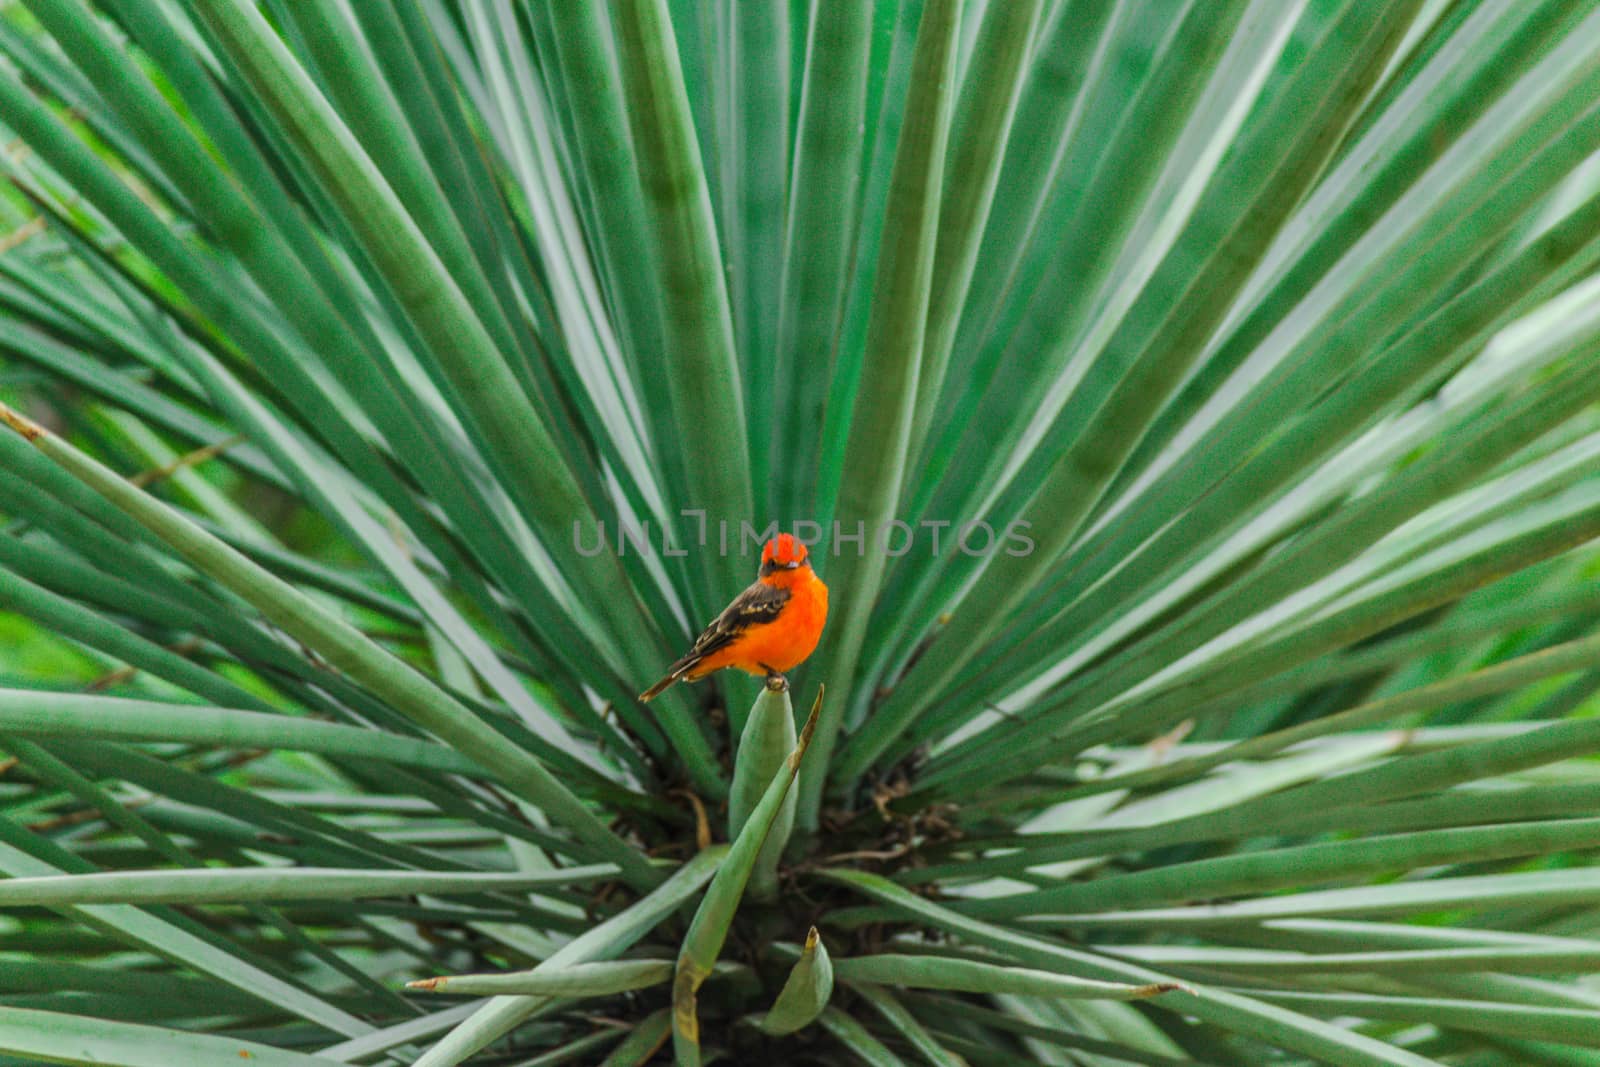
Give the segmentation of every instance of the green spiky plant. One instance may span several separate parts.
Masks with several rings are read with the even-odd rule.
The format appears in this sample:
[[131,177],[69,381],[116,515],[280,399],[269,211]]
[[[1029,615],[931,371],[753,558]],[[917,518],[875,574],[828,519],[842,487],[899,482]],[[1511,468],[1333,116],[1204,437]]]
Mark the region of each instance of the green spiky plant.
[[[1600,909],[1597,663],[1600,395],[1600,6],[1568,0],[574,0],[27,0],[0,8],[0,125],[6,133],[0,292],[0,636],[0,1064],[578,1064],[1600,1064]],[[808,535],[834,605],[822,648],[785,686],[723,677],[640,704],[634,697],[755,572],[756,533],[775,521]]]

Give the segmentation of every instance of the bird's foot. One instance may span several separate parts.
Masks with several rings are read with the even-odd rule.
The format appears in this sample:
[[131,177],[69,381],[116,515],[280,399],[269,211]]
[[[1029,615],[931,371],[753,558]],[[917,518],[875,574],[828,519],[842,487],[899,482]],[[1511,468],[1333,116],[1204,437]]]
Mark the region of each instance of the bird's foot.
[[786,675],[762,664],[767,672],[765,679],[765,686],[767,690],[776,693],[788,691],[789,685]]

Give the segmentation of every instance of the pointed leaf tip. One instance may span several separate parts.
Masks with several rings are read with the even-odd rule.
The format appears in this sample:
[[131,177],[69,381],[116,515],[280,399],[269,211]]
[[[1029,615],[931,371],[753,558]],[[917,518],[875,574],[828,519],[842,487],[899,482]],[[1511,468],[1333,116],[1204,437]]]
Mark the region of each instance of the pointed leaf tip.
[[672,978],[674,966],[670,960],[643,959],[584,962],[552,967],[547,964],[534,970],[486,974],[469,974],[435,978],[409,983],[407,987],[436,992],[484,996],[501,996],[506,995],[573,998],[609,996],[646,988],[666,982]]
[[1166,981],[1138,987],[1136,991],[1140,996],[1151,997],[1173,992],[1182,992],[1198,998],[1199,994],[1196,989],[1184,983],[1172,981]]
[[797,745],[790,758],[791,769],[797,770],[809,746],[816,729],[825,694],[825,685],[819,684],[818,692],[806,721],[800,733]]
[[1174,981],[1137,985],[1077,977],[1044,970],[953,958],[893,953],[839,959],[833,966],[839,978],[849,982],[863,982],[917,989],[935,989],[984,994],[1010,994],[1056,998],[1123,1001],[1144,999],[1179,990],[1198,996],[1192,988]]
[[7,405],[0,403],[0,419],[11,429],[30,442],[34,442],[45,436],[46,432],[42,427],[22,415]]
[[834,974],[831,960],[814,925],[809,929],[803,949],[771,1008],[759,1025],[764,1032],[773,1035],[781,1035],[795,1032],[813,1023],[827,1006],[834,986]]

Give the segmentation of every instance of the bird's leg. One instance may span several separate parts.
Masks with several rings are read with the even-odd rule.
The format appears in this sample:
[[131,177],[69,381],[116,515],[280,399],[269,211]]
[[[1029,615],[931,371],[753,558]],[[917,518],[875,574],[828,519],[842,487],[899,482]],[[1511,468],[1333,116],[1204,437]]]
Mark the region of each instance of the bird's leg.
[[777,693],[788,691],[788,682],[786,676],[765,664],[759,664],[766,670],[765,685],[769,691]]

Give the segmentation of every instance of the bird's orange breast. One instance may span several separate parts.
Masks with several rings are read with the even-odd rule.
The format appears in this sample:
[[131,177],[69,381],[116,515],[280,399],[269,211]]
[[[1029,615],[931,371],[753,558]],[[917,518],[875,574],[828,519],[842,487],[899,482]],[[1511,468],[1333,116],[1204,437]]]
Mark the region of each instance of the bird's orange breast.
[[733,642],[708,656],[685,675],[692,681],[721,668],[730,667],[765,676],[769,668],[779,673],[786,673],[807,659],[816,648],[827,617],[828,595],[826,585],[807,568],[803,579],[794,581],[790,587],[790,598],[776,619],[750,627]]

